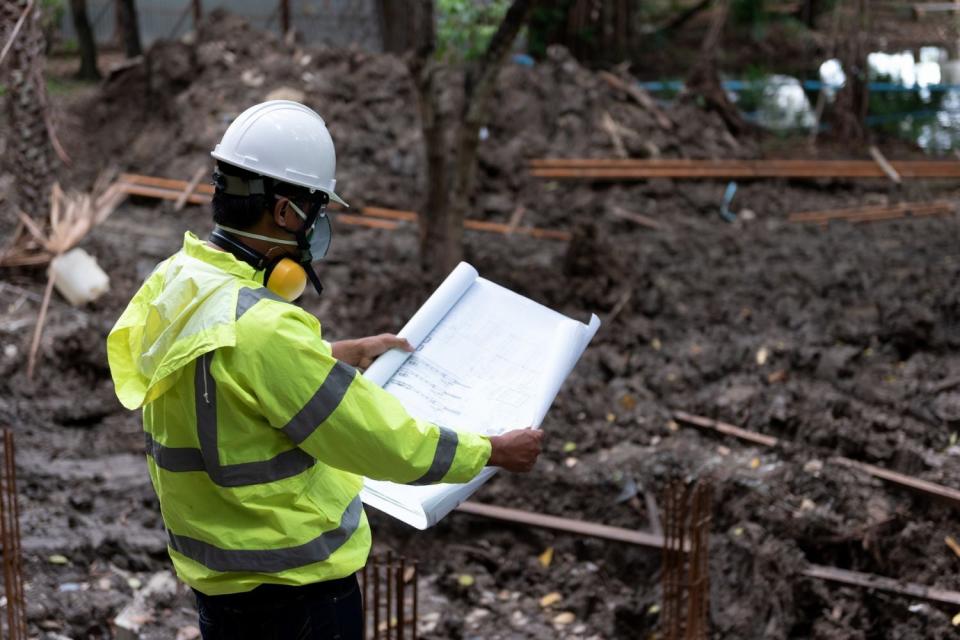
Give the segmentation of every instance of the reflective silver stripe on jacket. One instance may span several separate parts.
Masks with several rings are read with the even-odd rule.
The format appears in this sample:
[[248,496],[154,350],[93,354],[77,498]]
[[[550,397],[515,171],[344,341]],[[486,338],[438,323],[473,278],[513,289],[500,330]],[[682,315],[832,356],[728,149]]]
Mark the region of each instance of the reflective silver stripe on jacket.
[[266,288],[260,288],[256,289],[246,287],[239,289],[235,318],[238,320],[258,302],[264,299],[269,299],[286,303],[285,300],[273,292]]
[[200,450],[206,470],[214,483],[226,487],[231,487],[272,482],[300,474],[314,465],[316,461],[304,451],[296,447],[283,452],[268,460],[224,465],[220,465],[219,454],[216,401],[217,403],[216,383],[210,371],[212,356],[212,352],[203,355],[197,360],[195,376],[195,400],[198,438],[200,443]]
[[224,549],[215,545],[168,531],[171,548],[192,560],[214,571],[229,572],[276,573],[298,568],[310,564],[326,560],[350,539],[359,526],[363,512],[361,500],[358,495],[348,505],[337,528],[323,533],[303,545],[273,549]]
[[145,445],[146,453],[153,458],[157,466],[166,470],[180,472],[205,471],[204,462],[200,450],[195,448],[176,448],[163,446],[155,441],[150,433],[145,432]]
[[447,474],[453,463],[458,444],[458,433],[446,427],[440,426],[440,433],[434,458],[429,469],[421,478],[409,483],[413,485],[424,485],[439,482]]
[[313,396],[288,423],[281,429],[294,443],[299,444],[308,438],[323,422],[327,420],[341,402],[356,374],[356,370],[347,364],[337,361]]
[[223,487],[234,487],[268,483],[295,476],[312,467],[316,461],[307,453],[296,447],[280,453],[268,460],[222,465],[219,458],[216,401],[216,383],[210,371],[211,352],[197,358],[195,374],[195,405],[198,437],[200,448],[177,448],[167,447],[155,441],[150,434],[146,432],[146,453],[153,458],[158,467],[171,472],[205,471],[214,483]]

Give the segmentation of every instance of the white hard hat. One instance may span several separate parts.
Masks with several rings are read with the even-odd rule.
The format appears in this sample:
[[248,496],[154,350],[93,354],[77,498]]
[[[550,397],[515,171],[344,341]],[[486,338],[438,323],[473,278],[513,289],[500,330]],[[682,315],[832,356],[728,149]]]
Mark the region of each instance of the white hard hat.
[[335,177],[336,159],[333,141],[321,116],[308,107],[296,102],[284,100],[272,100],[249,107],[232,122],[211,154],[217,160],[284,182],[324,192],[335,202],[348,206],[335,192]]

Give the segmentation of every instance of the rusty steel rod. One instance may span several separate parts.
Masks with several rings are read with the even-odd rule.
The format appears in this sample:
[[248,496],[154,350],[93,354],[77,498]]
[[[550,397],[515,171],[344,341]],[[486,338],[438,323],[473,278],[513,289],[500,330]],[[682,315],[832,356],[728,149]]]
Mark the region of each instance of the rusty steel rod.
[[396,614],[397,620],[397,632],[396,636],[397,640],[403,640],[404,635],[405,617],[405,590],[404,585],[405,559],[401,556],[399,559],[398,569],[396,575],[396,580],[397,584],[396,588],[397,594]]
[[14,512],[14,531],[15,553],[14,557],[19,607],[19,615],[21,638],[27,640],[27,626],[25,596],[23,580],[22,555],[19,502],[16,479],[15,454],[15,446],[12,432],[8,431],[9,435],[11,492],[12,492]]
[[412,595],[413,599],[412,608],[413,613],[412,628],[412,640],[418,640],[418,593],[419,571],[418,560],[413,560],[413,584]]
[[393,581],[392,577],[393,565],[393,554],[392,550],[388,550],[386,558],[386,631],[385,639],[388,640],[392,639],[392,635],[393,595]]
[[8,490],[9,480],[6,461],[6,447],[8,430],[4,429],[3,433],[4,449],[4,463],[0,477],[0,542],[2,540],[4,588],[7,600],[7,622],[8,636],[14,639],[16,626],[14,620],[15,610],[13,594],[13,568],[12,563],[13,551],[11,527],[9,521],[12,508],[10,503]]
[[7,600],[7,615],[8,637],[12,640],[26,640],[27,634],[25,611],[25,598],[23,585],[19,517],[19,502],[17,498],[14,436],[10,429],[3,429],[3,465],[0,477],[0,539],[2,543],[5,596]]
[[378,560],[375,556],[372,563],[373,580],[372,578],[373,590],[373,636],[374,640],[379,639],[380,605],[380,585],[379,564]]
[[361,596],[363,608],[362,639],[366,640],[367,636],[368,618],[367,613],[369,605],[369,601],[368,597],[369,593],[368,588],[368,567],[365,563],[361,570]]

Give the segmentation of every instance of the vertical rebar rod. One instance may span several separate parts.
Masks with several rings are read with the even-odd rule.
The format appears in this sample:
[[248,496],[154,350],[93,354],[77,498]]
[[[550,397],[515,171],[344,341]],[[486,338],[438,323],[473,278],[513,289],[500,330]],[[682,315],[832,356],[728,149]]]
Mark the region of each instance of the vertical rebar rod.
[[[14,440],[12,432],[8,429],[5,433],[5,448],[8,452],[8,472],[12,509],[12,521],[11,525],[13,548],[12,560],[14,571],[14,589],[15,603],[17,610],[18,638],[26,640],[27,636],[25,613],[25,601],[22,576],[19,517],[19,504],[16,485],[15,450]],[[8,606],[12,605],[8,596]]]
[[413,613],[412,632],[412,640],[418,640],[418,584],[419,578],[418,561],[414,560],[413,565],[414,572],[413,575],[413,587],[412,594],[413,598],[412,609]]
[[664,505],[663,519],[664,533],[664,544],[661,574],[662,590],[661,621],[661,629],[665,640],[670,640],[668,628],[668,622],[670,614],[670,565],[671,561],[670,554],[670,543],[672,532],[672,499],[670,487],[666,488],[663,501]]
[[360,583],[362,607],[363,613],[361,634],[362,640],[366,640],[367,636],[369,603],[368,596],[368,590],[367,563],[365,563],[361,570],[361,578]]
[[694,489],[690,501],[691,514],[690,523],[690,556],[688,566],[687,593],[686,640],[699,640],[698,617],[698,606],[697,589],[699,582],[700,554],[700,541],[698,528],[699,524],[699,507],[700,487],[698,484]]
[[392,636],[393,617],[393,584],[392,573],[394,562],[393,550],[387,550],[386,568],[387,566],[386,577],[386,632],[385,636],[386,640],[391,640]]
[[380,586],[379,563],[378,558],[374,557],[372,566],[373,572],[372,580],[373,592],[373,640],[379,640],[380,605]]
[[405,601],[405,587],[404,583],[405,565],[405,558],[401,555],[398,562],[397,579],[397,599],[396,603],[397,627],[397,632],[396,636],[397,640],[403,640],[404,636],[404,628],[406,620]]
[[3,467],[0,471],[0,540],[2,540],[4,589],[7,600],[7,624],[8,638],[15,639],[17,626],[15,620],[16,600],[13,593],[14,589],[13,552],[11,519],[12,507],[9,498],[9,479],[7,462],[8,442],[8,429],[3,429],[4,457]]

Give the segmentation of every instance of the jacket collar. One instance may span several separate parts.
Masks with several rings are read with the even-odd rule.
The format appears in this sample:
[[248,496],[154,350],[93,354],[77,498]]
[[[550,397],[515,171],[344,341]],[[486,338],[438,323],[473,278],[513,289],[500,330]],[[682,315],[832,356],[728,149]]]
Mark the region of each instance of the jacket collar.
[[188,230],[184,236],[183,251],[185,255],[202,261],[240,278],[250,280],[258,280],[256,276],[257,272],[252,266],[239,260],[228,252],[214,247]]

